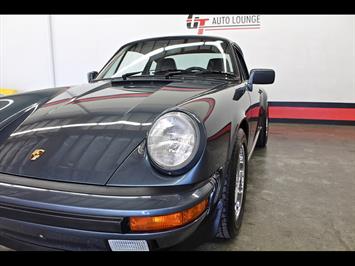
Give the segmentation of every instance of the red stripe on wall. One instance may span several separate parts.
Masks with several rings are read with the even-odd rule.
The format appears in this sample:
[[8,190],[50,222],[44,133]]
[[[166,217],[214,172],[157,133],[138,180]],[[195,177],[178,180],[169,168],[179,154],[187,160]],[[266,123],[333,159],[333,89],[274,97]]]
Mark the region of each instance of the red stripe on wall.
[[272,118],[298,119],[303,119],[326,120],[330,120],[351,121],[355,121],[355,108],[329,108],[307,107],[291,107],[269,106],[269,117]]
[[243,28],[239,27],[236,27],[232,28],[221,28],[211,29],[209,28],[204,30],[207,31],[211,31],[226,30],[241,30],[256,29],[260,29],[260,27],[247,27]]

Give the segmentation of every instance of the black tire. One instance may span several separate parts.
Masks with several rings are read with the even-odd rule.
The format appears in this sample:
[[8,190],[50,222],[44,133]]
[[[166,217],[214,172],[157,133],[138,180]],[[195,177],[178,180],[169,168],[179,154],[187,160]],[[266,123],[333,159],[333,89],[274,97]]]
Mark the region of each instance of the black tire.
[[267,110],[262,116],[261,124],[262,128],[259,135],[258,140],[255,147],[262,148],[266,147],[268,141],[269,127],[269,110],[267,106]]
[[[243,130],[239,129],[238,131],[236,143],[233,151],[226,178],[225,178],[222,195],[223,204],[223,208],[219,226],[216,236],[216,238],[223,239],[230,239],[235,238],[238,233],[241,226],[244,211],[245,201],[247,186],[248,166],[247,143],[247,139],[245,134]],[[236,215],[235,204],[236,187],[237,179],[237,168],[241,166],[240,163],[240,154],[242,144],[244,149],[244,174],[243,191],[240,210],[238,216]]]

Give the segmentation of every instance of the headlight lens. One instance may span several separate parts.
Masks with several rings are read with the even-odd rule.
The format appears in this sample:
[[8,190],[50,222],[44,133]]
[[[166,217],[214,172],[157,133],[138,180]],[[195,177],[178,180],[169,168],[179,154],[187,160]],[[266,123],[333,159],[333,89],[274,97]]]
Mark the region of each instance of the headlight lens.
[[200,135],[198,126],[194,119],[193,119],[188,115],[182,112],[169,112],[158,119],[152,127],[149,133],[147,141],[148,152],[151,159],[161,168],[165,170],[175,170],[180,169],[189,164],[196,154],[198,148]]

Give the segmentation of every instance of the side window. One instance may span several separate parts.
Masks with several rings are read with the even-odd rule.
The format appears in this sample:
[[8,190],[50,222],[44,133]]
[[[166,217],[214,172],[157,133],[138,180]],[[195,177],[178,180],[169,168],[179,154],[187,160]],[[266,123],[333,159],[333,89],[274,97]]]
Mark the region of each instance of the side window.
[[238,63],[239,68],[241,69],[241,73],[243,78],[243,80],[247,80],[249,79],[249,75],[248,70],[245,63],[243,56],[241,56],[239,52],[238,52],[236,48],[234,48]]
[[241,63],[243,71],[243,72],[245,75],[246,79],[249,79],[249,73],[243,57],[238,55],[240,59],[239,59]]
[[239,56],[237,54],[238,67],[242,70],[240,71],[241,73],[241,78],[242,76],[241,80],[243,81],[247,80],[247,78],[245,72],[242,67],[241,64]]
[[243,76],[241,70],[241,69],[238,63],[237,63],[236,67],[235,65],[236,71],[234,71],[234,72],[239,80],[239,83],[243,81]]
[[149,73],[155,72],[153,71],[156,69],[156,65],[157,65],[156,61],[153,61],[151,64],[150,68],[149,69]]

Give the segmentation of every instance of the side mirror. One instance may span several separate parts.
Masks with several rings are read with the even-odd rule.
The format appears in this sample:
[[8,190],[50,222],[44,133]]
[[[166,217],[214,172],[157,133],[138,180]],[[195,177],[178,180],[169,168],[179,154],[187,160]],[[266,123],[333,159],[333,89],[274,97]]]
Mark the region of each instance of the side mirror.
[[249,76],[248,86],[251,91],[252,89],[252,85],[255,84],[271,84],[274,82],[275,78],[275,71],[271,69],[252,69],[250,72],[250,78]]
[[98,72],[96,71],[91,71],[93,72],[89,72],[87,75],[88,81],[90,84],[95,78],[96,80],[97,75],[98,77]]

